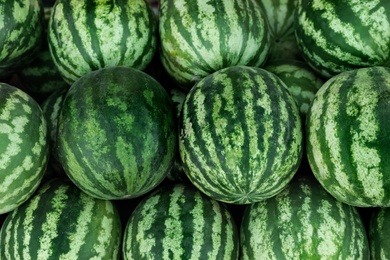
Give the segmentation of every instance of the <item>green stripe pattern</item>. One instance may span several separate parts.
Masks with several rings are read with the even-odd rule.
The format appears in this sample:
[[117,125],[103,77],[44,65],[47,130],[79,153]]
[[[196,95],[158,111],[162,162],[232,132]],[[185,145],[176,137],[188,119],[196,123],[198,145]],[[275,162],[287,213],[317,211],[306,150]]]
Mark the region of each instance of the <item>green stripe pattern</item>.
[[192,186],[187,186],[183,184],[177,184],[170,186],[165,186],[157,190],[151,194],[140,203],[133,212],[127,223],[123,239],[123,259],[146,259],[144,260],[157,259],[167,260],[174,259],[182,259],[191,260],[206,259],[210,260],[217,259],[238,259],[238,231],[231,214],[223,204],[211,199]]
[[348,204],[361,207],[374,206],[390,206],[390,154],[389,116],[390,110],[389,96],[390,90],[390,69],[386,67],[371,67],[353,70],[339,74],[333,77],[324,84],[317,93],[309,110],[307,118],[307,154],[310,165],[314,173],[326,190],[338,199]]
[[42,43],[43,23],[43,7],[40,0],[13,0],[11,1],[1,1],[0,4],[0,77],[3,77],[14,70],[25,66],[27,62],[31,61],[34,55],[39,49]]
[[142,70],[151,61],[156,49],[157,27],[156,18],[146,1],[142,0],[131,1],[127,0],[106,0],[102,1],[96,0],[81,1],[77,0],[60,0],[55,2],[49,22],[48,35],[49,46],[54,61],[65,80],[70,84],[86,73],[101,68],[115,66],[124,66],[137,68]]
[[370,249],[371,255],[371,260],[390,259],[390,242],[389,238],[390,228],[390,208],[377,208],[372,213],[368,228],[369,232]]
[[41,109],[37,102],[22,90],[2,82],[0,85],[0,214],[8,212],[20,205],[30,197],[40,183],[46,169],[49,147],[47,140],[47,125]]
[[291,94],[296,102],[298,108],[303,120],[307,113],[309,109],[311,103],[315,95],[319,88],[323,85],[324,81],[307,64],[300,60],[280,59],[278,60],[269,61],[264,67],[264,69],[278,76],[286,85]]
[[180,134],[179,149],[184,169],[190,180],[202,191],[214,199],[225,202],[241,204],[252,203],[273,196],[282,190],[292,178],[301,162],[302,154],[302,129],[300,116],[294,100],[287,90],[285,85],[277,76],[260,68],[241,66],[233,66],[218,71],[206,77],[196,84],[187,95],[182,108],[182,117],[180,125]]
[[161,57],[163,65],[168,72],[182,88],[189,90],[193,84],[211,73],[223,68],[235,65],[262,66],[268,55],[270,44],[270,36],[266,19],[260,7],[255,1],[247,0],[243,1],[233,0],[214,1],[200,0],[161,0],[159,14],[159,33],[161,40]]
[[93,198],[85,194],[72,184],[69,180],[54,179],[41,186],[37,193],[26,202],[8,215],[0,231],[0,259],[20,259],[24,260],[43,259],[104,259],[111,260],[120,259],[121,225],[118,211],[112,202]]
[[271,37],[271,47],[269,56],[268,61],[272,60],[283,59],[292,58],[290,59],[300,58],[301,55],[297,43],[295,35],[294,18],[294,14],[296,9],[296,5],[299,0],[257,0],[256,2],[260,5],[265,15],[269,25],[269,29]]
[[296,33],[298,44],[308,64],[323,76],[328,78],[341,72],[360,67],[377,66],[388,66],[390,55],[390,2],[386,0],[377,0],[373,1],[359,0],[354,1],[344,0],[339,1],[323,0],[299,0],[295,17],[295,21]]
[[266,200],[248,205],[244,212],[240,229],[240,251],[242,260],[263,259],[275,260],[284,259],[322,259],[369,260],[369,243],[363,222],[356,208],[340,202],[327,193],[315,179],[310,172],[306,172],[301,175],[296,176],[283,191],[274,197]]
[[37,54],[34,60],[27,66],[17,71],[17,75],[22,85],[30,95],[34,97],[38,102],[46,98],[52,93],[57,90],[63,88],[67,88],[70,86],[63,80],[62,76],[57,68],[54,63],[48,47],[41,49]]
[[46,119],[49,139],[50,151],[50,156],[48,168],[52,167],[50,168],[54,171],[50,172],[50,169],[46,171],[46,177],[62,175],[63,176],[65,175],[61,163],[59,162],[58,153],[57,137],[58,127],[58,120],[62,106],[64,100],[68,90],[68,88],[60,88],[55,91],[41,103],[41,107],[45,118]]
[[109,67],[88,73],[75,82],[68,91],[62,106],[58,121],[58,151],[60,161],[65,171],[75,184],[89,195],[104,199],[120,199],[137,197],[149,191],[159,184],[165,177],[174,161],[177,150],[177,126],[175,122],[172,102],[168,94],[162,86],[148,74],[132,68],[124,67]]

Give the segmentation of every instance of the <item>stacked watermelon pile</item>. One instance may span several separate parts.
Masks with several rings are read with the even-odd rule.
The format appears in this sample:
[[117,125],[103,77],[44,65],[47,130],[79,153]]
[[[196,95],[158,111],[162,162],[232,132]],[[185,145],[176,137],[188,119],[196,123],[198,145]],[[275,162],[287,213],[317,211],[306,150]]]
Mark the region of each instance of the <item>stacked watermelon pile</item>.
[[372,1],[288,0],[229,0],[217,1],[195,0],[126,1],[100,0],[18,0],[0,2],[0,204],[0,259],[347,259],[390,259],[390,78],[390,2],[383,0]]

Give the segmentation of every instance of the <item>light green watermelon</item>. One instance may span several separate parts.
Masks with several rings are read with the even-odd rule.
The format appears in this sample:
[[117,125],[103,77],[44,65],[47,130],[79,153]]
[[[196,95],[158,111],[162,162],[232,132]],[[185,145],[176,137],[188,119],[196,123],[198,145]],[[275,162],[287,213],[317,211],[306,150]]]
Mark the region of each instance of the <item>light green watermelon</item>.
[[240,249],[242,260],[265,259],[273,260],[286,259],[331,259],[370,260],[369,243],[363,221],[356,208],[340,202],[323,189],[314,177],[309,173],[296,176],[281,193],[272,198],[248,205],[245,210],[240,229]]
[[233,218],[231,214],[223,204],[211,199],[192,186],[181,184],[162,186],[149,195],[135,208],[127,222],[123,239],[123,259],[129,259],[148,260],[153,259],[166,260],[177,259],[196,260],[200,259],[217,260],[222,259],[226,260],[238,258],[239,233]]
[[390,145],[390,80],[390,67],[369,67],[349,71],[338,74],[330,79],[318,90],[307,115],[306,128],[306,146],[308,161],[313,172],[324,188],[335,197],[341,201],[348,204],[361,207],[390,207]]
[[179,151],[185,172],[193,184],[202,191],[214,199],[228,203],[241,204],[248,204],[274,196],[284,188],[292,178],[300,165],[303,153],[303,143],[301,119],[295,101],[280,78],[274,74],[260,68],[244,66],[232,66],[220,70],[204,78],[195,85],[187,95],[183,105],[180,124],[180,132]]
[[61,74],[67,83],[71,84],[80,77],[88,72],[106,67],[119,66],[131,67],[142,70],[147,66],[152,59],[157,47],[157,26],[156,17],[147,2],[143,0],[124,1],[105,0],[107,1],[93,0],[80,1],[76,0],[57,0],[54,5],[49,22],[48,35],[48,41],[52,57]]

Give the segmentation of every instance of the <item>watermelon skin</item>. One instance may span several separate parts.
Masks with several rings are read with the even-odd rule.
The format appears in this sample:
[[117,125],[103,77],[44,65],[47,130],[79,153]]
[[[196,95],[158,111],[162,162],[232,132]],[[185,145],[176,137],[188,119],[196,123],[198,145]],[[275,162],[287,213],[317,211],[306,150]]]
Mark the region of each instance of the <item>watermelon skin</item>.
[[268,21],[271,40],[271,46],[269,56],[267,62],[281,59],[302,59],[300,50],[298,47],[295,35],[294,16],[298,0],[257,0],[256,2],[260,5]]
[[282,81],[277,76],[260,68],[241,66],[233,66],[218,71],[206,77],[197,83],[187,95],[183,105],[180,126],[179,150],[184,170],[193,184],[211,198],[228,203],[243,204],[251,203],[274,196],[284,188],[294,175],[300,164],[303,152],[303,141],[301,120],[295,102]]
[[373,260],[386,259],[390,259],[390,242],[389,238],[390,226],[390,208],[376,208],[371,217],[369,223],[368,229],[369,233],[368,232],[370,244],[371,259]]
[[306,62],[321,75],[327,78],[334,76],[341,72],[362,67],[381,66],[388,66],[390,54],[390,32],[388,29],[390,25],[390,2],[385,0],[374,1],[368,1],[362,0],[356,1],[340,0],[342,1],[328,0],[313,1],[309,0],[299,0],[295,17],[295,29],[298,45]]
[[86,73],[100,68],[116,66],[132,67],[141,70],[145,68],[153,58],[157,45],[157,20],[149,5],[143,0],[137,0],[133,1],[125,0],[116,1],[112,0],[107,1],[89,0],[85,1],[71,0],[60,0],[55,2],[49,22],[48,35],[49,48],[54,61],[65,81],[70,84]]
[[368,67],[341,73],[331,78],[318,91],[307,114],[306,129],[307,157],[314,174],[327,191],[341,201],[348,204],[361,207],[383,207],[390,206],[390,147],[386,144],[390,143],[390,105],[389,101],[390,81],[390,68],[384,67]]
[[174,117],[173,106],[168,94],[158,82],[144,72],[129,67],[109,67],[88,73],[75,82],[68,91],[63,103],[58,120],[58,129],[57,138],[59,159],[67,175],[77,186],[91,196],[103,199],[125,199],[137,197],[149,191],[158,185],[166,176],[174,161],[177,151],[177,128]]
[[64,81],[62,77],[54,63],[48,47],[46,48],[41,48],[34,59],[32,60],[30,64],[21,69],[17,71],[17,74],[21,84],[28,94],[32,96],[36,100],[40,103],[56,90],[65,88],[69,88],[69,84]]
[[160,0],[159,18],[160,52],[163,66],[181,88],[188,90],[198,81],[204,77],[220,69],[235,65],[262,66],[265,62],[269,52],[270,44],[270,36],[267,21],[259,5],[254,1],[246,1],[229,0],[217,1],[195,0]]
[[0,259],[21,259],[25,260],[32,259],[105,259],[109,260],[120,259],[121,227],[120,217],[117,210],[111,201],[101,200],[89,196],[76,187],[68,179],[54,179],[43,184],[29,200],[13,211],[9,213],[0,231]]
[[264,68],[266,70],[278,76],[286,85],[291,94],[296,102],[298,108],[303,121],[305,120],[306,115],[317,91],[324,83],[323,79],[304,62],[300,60],[282,59],[276,60],[268,61]]
[[135,209],[128,220],[125,230],[123,240],[123,255],[124,259],[186,259],[190,260],[194,259],[238,259],[238,230],[235,224],[233,217],[224,205],[206,196],[192,186],[181,184],[162,186],[144,199]]
[[275,197],[248,205],[245,209],[240,228],[240,245],[241,259],[349,259],[353,260],[360,259],[370,259],[369,245],[366,231],[361,218],[356,208],[338,201],[322,188],[315,178],[310,173],[295,176],[285,189]]
[[46,178],[50,179],[54,177],[65,177],[66,175],[60,162],[58,156],[57,131],[58,133],[58,120],[64,99],[65,99],[68,89],[69,88],[60,88],[55,91],[51,94],[42,102],[41,106],[45,120],[46,118],[49,140],[50,152],[50,156],[47,170],[45,174]]
[[34,56],[41,46],[43,29],[43,7],[40,0],[17,0],[13,1],[1,1],[0,6],[0,78],[4,78],[8,76],[16,70],[24,66],[33,59]]
[[0,185],[0,214],[6,213],[11,211],[28,199],[36,189],[42,180],[47,164],[49,148],[48,140],[47,125],[41,109],[37,102],[30,95],[15,87],[4,83],[0,83]]

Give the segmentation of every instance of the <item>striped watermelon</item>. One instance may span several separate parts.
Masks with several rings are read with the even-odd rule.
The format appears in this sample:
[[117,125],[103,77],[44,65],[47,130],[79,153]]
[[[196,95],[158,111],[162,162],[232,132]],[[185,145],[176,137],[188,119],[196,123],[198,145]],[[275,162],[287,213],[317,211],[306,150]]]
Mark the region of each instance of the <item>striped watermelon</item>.
[[362,207],[381,206],[390,206],[390,145],[390,101],[390,67],[368,67],[341,73],[328,80],[320,89],[314,98],[307,117],[307,154],[310,165],[315,175],[326,190],[341,201],[351,205]]
[[338,201],[323,189],[311,174],[302,174],[293,179],[284,190],[273,198],[251,204],[245,210],[240,229],[240,241],[241,259],[245,260],[262,259],[343,259],[348,260],[369,259],[369,245],[365,228],[357,209],[353,207]]
[[371,216],[368,228],[369,234],[368,232],[370,244],[371,260],[375,260],[390,259],[390,241],[389,237],[390,231],[390,208],[377,208]]
[[0,83],[0,214],[8,212],[14,209],[28,199],[36,189],[40,183],[43,177],[46,168],[49,148],[47,140],[47,125],[41,109],[37,102],[30,96],[21,90],[5,83]]
[[159,33],[161,40],[161,58],[164,67],[181,88],[189,90],[193,84],[211,73],[223,68],[235,65],[262,66],[268,56],[270,45],[270,37],[266,19],[260,7],[255,1],[247,0],[243,1],[233,0],[214,1],[202,0],[161,0],[159,14]]
[[156,17],[148,4],[143,0],[108,1],[90,0],[83,1],[75,0],[59,0],[55,2],[49,22],[48,35],[49,47],[55,63],[63,77],[68,83],[72,83],[87,72],[106,67],[121,66],[132,67],[143,70],[152,59],[156,50],[157,32]]
[[58,119],[62,105],[68,90],[68,88],[60,88],[55,91],[48,97],[42,102],[41,106],[45,120],[46,118],[49,139],[50,151],[50,156],[49,160],[48,169],[45,174],[45,177],[51,178],[52,177],[65,176],[63,169],[58,157],[57,133],[58,125]]
[[90,72],[78,79],[70,88],[63,102],[58,121],[58,135],[57,139],[59,158],[64,170],[77,186],[91,196],[104,199],[121,199],[137,197],[149,191],[158,185],[166,176],[177,154],[177,127],[175,123],[172,103],[168,94],[158,82],[144,72],[129,67],[109,67]]
[[341,72],[361,67],[376,66],[389,66],[390,50],[390,1],[386,0],[369,1],[365,0],[358,0],[354,1],[344,0],[319,0],[315,1],[309,0],[299,0],[295,17],[295,28],[298,45],[307,63],[323,76],[328,78],[336,75]]
[[269,56],[268,61],[272,60],[285,59],[301,59],[301,53],[298,47],[297,42],[295,35],[294,16],[295,11],[298,0],[256,0],[263,10],[269,25],[270,32],[271,38],[271,47]]
[[163,187],[155,191],[144,199],[135,209],[128,220],[124,233],[123,242],[123,256],[125,260],[130,259],[144,260],[155,259],[169,260],[172,259],[181,259],[192,260],[205,259],[209,260],[218,259],[238,259],[238,231],[231,214],[223,204],[211,199],[200,192],[192,186],[188,186],[181,184],[176,184]]
[[42,40],[44,21],[42,1],[38,0],[13,0],[11,1],[1,1],[0,4],[0,78],[4,78],[6,77],[16,70],[24,66],[33,59],[34,56],[41,46]]
[[301,162],[303,142],[301,120],[294,100],[287,90],[285,85],[277,76],[260,68],[244,66],[232,66],[218,71],[206,77],[197,83],[187,95],[183,105],[180,132],[179,150],[185,172],[194,185],[214,199],[228,203],[245,204],[251,203],[274,196],[283,189],[292,178]]
[[277,75],[286,85],[297,104],[300,114],[304,121],[304,117],[305,118],[311,103],[315,95],[318,90],[323,84],[323,79],[316,74],[306,63],[300,60],[280,59],[269,61],[264,67],[264,69]]
[[121,224],[118,212],[113,203],[109,201],[96,199],[83,193],[68,180],[54,179],[40,187],[36,194],[23,204],[7,215],[0,232],[0,259],[19,259],[23,260],[36,259],[42,260],[49,259],[104,259],[111,260],[120,259]]
[[30,95],[40,103],[56,90],[69,87],[69,84],[64,81],[62,77],[54,63],[51,55],[49,50],[46,45],[46,47],[41,48],[37,55],[30,64],[19,70],[17,72],[18,77],[23,88]]

